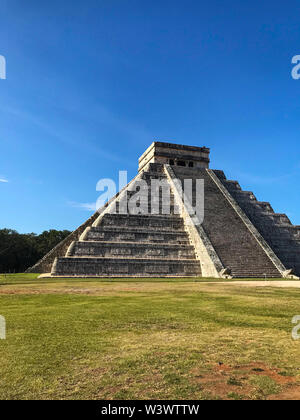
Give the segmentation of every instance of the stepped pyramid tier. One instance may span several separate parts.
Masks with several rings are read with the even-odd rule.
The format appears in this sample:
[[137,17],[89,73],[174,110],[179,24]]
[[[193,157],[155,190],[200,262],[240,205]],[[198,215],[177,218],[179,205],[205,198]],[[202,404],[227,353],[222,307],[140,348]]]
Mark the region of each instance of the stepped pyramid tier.
[[[293,225],[285,214],[276,214],[269,203],[257,201],[252,192],[243,191],[236,181],[227,180],[223,171],[209,169],[209,149],[205,147],[197,147],[158,142],[154,142],[144,153],[139,160],[139,170],[137,176],[114,197],[28,271],[55,277],[179,277],[252,278],[270,277],[275,278],[297,278],[300,274],[300,227]],[[185,187],[189,185],[191,189],[187,195]]]

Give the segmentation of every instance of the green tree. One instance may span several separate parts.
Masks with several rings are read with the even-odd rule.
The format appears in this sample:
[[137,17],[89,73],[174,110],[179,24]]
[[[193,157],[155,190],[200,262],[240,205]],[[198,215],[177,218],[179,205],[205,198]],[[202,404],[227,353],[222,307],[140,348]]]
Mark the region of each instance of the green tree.
[[66,230],[61,231],[53,230],[45,231],[39,235],[34,234],[36,233],[20,234],[16,230],[7,229],[0,229],[0,273],[17,272],[23,272],[28,268],[33,265],[48,252],[67,236],[71,233]]

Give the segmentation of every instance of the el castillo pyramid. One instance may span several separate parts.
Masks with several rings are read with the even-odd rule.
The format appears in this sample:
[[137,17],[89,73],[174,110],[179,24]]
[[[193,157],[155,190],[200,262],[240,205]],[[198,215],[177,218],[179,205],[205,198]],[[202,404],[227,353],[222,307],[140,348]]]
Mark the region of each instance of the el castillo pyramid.
[[[238,182],[227,180],[223,171],[209,169],[209,149],[205,147],[197,147],[158,142],[154,142],[144,153],[139,160],[139,168],[137,176],[121,191],[28,271],[59,277],[196,277],[233,278],[297,278],[300,274],[300,226],[293,226],[286,214],[276,214],[269,203],[258,201],[252,192],[242,190]],[[135,186],[141,182],[150,187],[151,180],[164,181],[170,188],[170,211],[164,214],[162,193],[148,189],[147,196],[147,212],[136,212],[132,214],[120,209],[120,201],[129,200],[136,192]],[[187,210],[187,203],[183,198],[178,181],[182,182],[187,179],[192,180],[194,192],[196,180],[204,181],[204,218],[201,222]],[[156,206],[156,212],[151,211],[153,202]]]

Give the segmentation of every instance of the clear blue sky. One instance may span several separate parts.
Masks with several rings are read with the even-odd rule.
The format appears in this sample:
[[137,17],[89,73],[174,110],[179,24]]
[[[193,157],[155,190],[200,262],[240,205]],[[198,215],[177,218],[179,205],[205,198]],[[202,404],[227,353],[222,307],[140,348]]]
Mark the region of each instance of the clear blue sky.
[[300,82],[291,78],[291,58],[300,52],[300,1],[230,0],[191,1],[145,0],[82,0],[78,1],[2,0],[0,8],[0,53],[7,59],[7,80],[0,80],[0,228],[7,227],[23,232],[40,232],[47,229],[74,229],[92,213],[85,208],[97,200],[96,181],[102,177],[116,179],[119,170],[128,170],[130,179],[136,174],[138,157],[153,140],[211,147],[211,167],[224,170],[229,179],[238,179],[244,189],[252,190],[261,201],[270,201],[277,212],[286,212],[294,224],[300,224],[299,150]]

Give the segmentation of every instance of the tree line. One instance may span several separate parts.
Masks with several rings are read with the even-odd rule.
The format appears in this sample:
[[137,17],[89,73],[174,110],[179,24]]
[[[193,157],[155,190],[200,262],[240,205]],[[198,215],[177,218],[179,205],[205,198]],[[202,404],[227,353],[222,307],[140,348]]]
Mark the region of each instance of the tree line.
[[59,230],[53,230],[45,231],[39,235],[35,234],[35,233],[21,234],[14,230],[8,229],[0,229],[0,273],[20,273],[32,266],[41,258],[61,241],[67,237],[71,232],[67,230],[57,231]]

